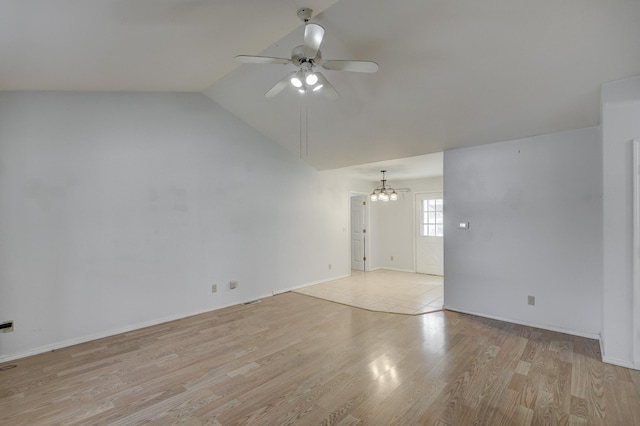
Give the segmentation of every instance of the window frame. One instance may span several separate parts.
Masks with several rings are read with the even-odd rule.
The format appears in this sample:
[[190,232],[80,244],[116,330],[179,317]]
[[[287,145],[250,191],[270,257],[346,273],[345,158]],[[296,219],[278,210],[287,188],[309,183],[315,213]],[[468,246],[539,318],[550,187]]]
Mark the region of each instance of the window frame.
[[[421,200],[421,224],[420,235],[424,237],[436,237],[443,238],[444,230],[444,203],[442,198],[435,198],[433,199],[425,199]],[[433,221],[429,219],[432,214]]]

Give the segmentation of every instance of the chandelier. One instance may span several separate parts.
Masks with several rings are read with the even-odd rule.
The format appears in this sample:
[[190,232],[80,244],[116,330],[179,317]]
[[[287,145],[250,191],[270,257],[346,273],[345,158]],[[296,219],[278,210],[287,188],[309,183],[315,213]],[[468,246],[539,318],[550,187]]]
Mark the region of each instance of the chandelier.
[[378,200],[386,202],[390,200],[395,201],[399,198],[395,189],[391,187],[386,185],[385,173],[388,171],[384,170],[381,170],[382,176],[381,185],[376,188],[371,194],[371,201],[376,201]]

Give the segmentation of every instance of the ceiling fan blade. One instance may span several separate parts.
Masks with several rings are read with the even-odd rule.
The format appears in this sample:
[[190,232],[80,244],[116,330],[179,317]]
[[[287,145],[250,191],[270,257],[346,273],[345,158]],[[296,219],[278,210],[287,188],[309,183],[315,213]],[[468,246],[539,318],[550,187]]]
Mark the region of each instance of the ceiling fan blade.
[[308,24],[305,26],[304,39],[304,44],[303,42],[305,56],[309,58],[315,58],[322,42],[325,31],[323,27],[317,24]]
[[291,83],[290,82],[291,77],[296,73],[294,72],[286,75],[279,81],[268,91],[263,95],[267,98],[270,98],[275,96],[278,94]]
[[379,68],[377,63],[370,61],[337,60],[327,60],[322,63],[322,67],[329,70],[334,70],[356,72],[371,73],[375,73]]
[[235,56],[235,60],[242,63],[255,64],[287,64],[291,63],[291,59],[273,57],[259,56],[241,55],[237,55],[239,56]]
[[323,86],[319,90],[327,99],[332,100],[336,100],[339,98],[339,94],[335,89],[329,82],[324,75],[319,72],[315,72],[318,77],[318,84]]

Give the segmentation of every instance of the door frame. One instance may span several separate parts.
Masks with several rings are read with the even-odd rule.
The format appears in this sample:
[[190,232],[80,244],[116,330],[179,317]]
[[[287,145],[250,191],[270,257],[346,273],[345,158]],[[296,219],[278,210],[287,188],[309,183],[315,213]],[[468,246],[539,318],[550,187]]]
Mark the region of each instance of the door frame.
[[[347,264],[351,265],[352,246],[351,241],[351,198],[354,196],[360,196],[364,198],[366,202],[365,209],[365,225],[366,233],[364,245],[365,256],[367,259],[364,263],[364,272],[371,271],[371,239],[372,239],[370,227],[370,201],[366,198],[371,194],[358,191],[349,191],[348,214],[348,254],[349,258]],[[352,272],[351,266],[349,266],[349,276]]]
[[633,248],[632,252],[633,258],[633,287],[632,291],[633,297],[632,301],[633,331],[633,362],[635,370],[640,370],[640,138],[633,140],[633,164],[632,166],[633,174]]
[[[413,269],[414,273],[418,273],[417,270],[417,241],[418,221],[419,220],[417,206],[418,202],[417,200],[419,196],[426,194],[442,194],[444,204],[444,189],[441,190],[427,190],[416,192],[414,193],[413,202],[413,241]],[[443,272],[444,270],[444,263],[443,265]],[[444,237],[443,238],[443,245],[444,243]]]

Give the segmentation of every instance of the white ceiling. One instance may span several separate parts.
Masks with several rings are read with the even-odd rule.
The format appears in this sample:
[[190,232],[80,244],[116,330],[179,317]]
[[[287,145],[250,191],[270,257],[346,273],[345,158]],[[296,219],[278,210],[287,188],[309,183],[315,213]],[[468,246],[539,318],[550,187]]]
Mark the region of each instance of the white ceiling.
[[[0,5],[0,90],[202,91],[263,134],[299,155],[316,168],[325,169],[433,153],[449,149],[598,125],[601,83],[640,74],[640,0],[493,0],[489,1],[465,0],[252,0],[1,0]],[[236,54],[261,54],[288,57],[292,48],[302,42],[302,24],[295,15],[300,6],[312,7],[318,14],[311,20],[324,26],[327,32],[321,49],[324,59],[359,59],[376,61],[381,67],[375,75],[328,71],[324,73],[342,96],[335,103],[318,96],[307,97],[308,119],[299,94],[286,90],[276,98],[266,99],[262,95],[286,73],[287,65],[239,65],[232,60]]]
[[379,181],[382,177],[381,170],[387,170],[386,177],[390,182],[395,182],[415,179],[439,177],[443,176],[443,152],[436,153],[368,163],[349,166],[340,168],[332,169],[332,172],[338,172],[350,177],[358,179],[374,181]]
[[101,91],[175,91],[200,92],[236,67],[233,57],[240,51],[258,51],[275,42],[301,24],[295,14],[298,7],[309,6],[321,12],[336,0],[40,0],[0,0],[0,90],[78,90]]

